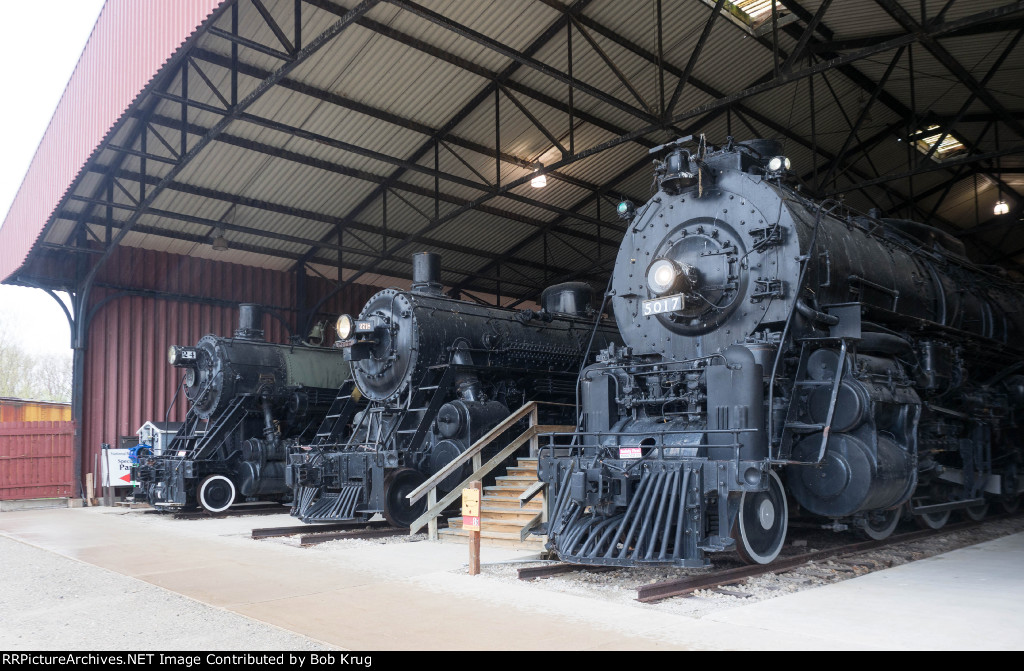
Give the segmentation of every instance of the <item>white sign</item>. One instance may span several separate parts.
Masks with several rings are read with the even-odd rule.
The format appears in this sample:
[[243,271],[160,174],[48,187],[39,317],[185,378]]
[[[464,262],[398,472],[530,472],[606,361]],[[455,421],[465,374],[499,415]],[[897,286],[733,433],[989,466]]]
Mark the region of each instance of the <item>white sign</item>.
[[619,459],[638,459],[642,457],[641,448],[639,447],[620,447],[619,452]]
[[104,487],[125,487],[132,486],[130,471],[131,464],[129,456],[129,448],[112,448],[103,450],[102,469],[102,482]]

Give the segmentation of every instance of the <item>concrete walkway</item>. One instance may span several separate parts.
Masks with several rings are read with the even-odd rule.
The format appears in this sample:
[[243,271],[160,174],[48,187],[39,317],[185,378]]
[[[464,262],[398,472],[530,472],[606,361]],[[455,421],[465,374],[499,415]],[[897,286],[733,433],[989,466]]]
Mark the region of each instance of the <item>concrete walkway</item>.
[[[464,574],[457,570],[466,562],[466,546],[426,542],[375,544],[347,541],[313,552],[282,540],[251,541],[250,528],[293,525],[294,519],[284,515],[187,521],[156,515],[105,508],[36,510],[0,514],[0,535],[150,583],[197,600],[349,650],[585,650],[754,649],[759,650],[962,649],[969,650],[1024,649],[1024,533],[819,588],[716,611],[700,619],[643,605],[615,603],[586,596],[538,589],[530,584]],[[483,562],[509,561],[531,556],[520,551],[483,548]],[[7,576],[18,567],[4,565]]]

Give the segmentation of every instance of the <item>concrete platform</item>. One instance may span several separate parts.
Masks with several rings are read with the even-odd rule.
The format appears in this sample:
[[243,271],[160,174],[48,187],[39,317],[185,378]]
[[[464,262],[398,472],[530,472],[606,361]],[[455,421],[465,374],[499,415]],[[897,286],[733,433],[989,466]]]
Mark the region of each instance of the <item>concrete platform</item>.
[[[532,584],[460,573],[467,557],[465,546],[424,541],[380,544],[348,540],[305,550],[284,539],[250,540],[251,528],[294,525],[287,515],[176,521],[167,516],[108,508],[23,510],[0,515],[0,535],[156,585],[193,599],[348,650],[875,650],[1024,650],[1024,534],[1018,534],[834,584],[693,617],[635,603],[619,603],[538,588]],[[482,562],[512,561],[532,556],[523,551],[483,548]],[[4,564],[5,575],[17,575],[17,567]],[[54,619],[63,612],[55,604]]]

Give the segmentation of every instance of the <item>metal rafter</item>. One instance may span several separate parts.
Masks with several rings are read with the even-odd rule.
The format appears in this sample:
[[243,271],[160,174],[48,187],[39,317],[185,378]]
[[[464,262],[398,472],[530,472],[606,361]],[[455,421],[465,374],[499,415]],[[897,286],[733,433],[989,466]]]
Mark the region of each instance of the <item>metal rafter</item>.
[[915,35],[930,53],[951,73],[1002,119],[1020,137],[1024,138],[1024,125],[1012,117],[1007,109],[952,56],[927,30],[911,17],[909,13],[894,0],[874,0],[881,7],[909,33]]

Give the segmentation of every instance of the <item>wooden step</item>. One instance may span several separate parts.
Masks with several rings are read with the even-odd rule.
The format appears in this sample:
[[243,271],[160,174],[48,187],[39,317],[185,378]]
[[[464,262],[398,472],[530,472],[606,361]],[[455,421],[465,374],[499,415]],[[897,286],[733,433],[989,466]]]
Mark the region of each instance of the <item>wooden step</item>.
[[512,496],[516,497],[520,494],[526,491],[529,485],[524,484],[520,485],[514,485],[499,484],[492,486],[487,486],[483,488],[485,496],[489,495],[502,496]]
[[524,523],[532,519],[542,509],[541,507],[531,508],[524,508],[501,506],[489,506],[485,503],[481,508],[481,518],[497,520],[519,520]]
[[[492,505],[509,508],[507,507],[519,508],[520,504],[517,496],[497,496],[489,495],[482,498],[482,505]],[[543,496],[539,494],[529,502],[524,505],[522,509],[539,509],[543,507]]]
[[[509,520],[499,520],[481,517],[481,533],[488,532],[496,532],[514,534],[518,537],[523,525],[528,519],[523,521]],[[463,521],[461,516],[457,517],[448,518],[448,522],[449,528],[456,529],[462,529]]]
[[513,475],[497,476],[494,480],[498,483],[506,483],[516,485],[521,484],[525,484],[528,486],[537,482],[538,480],[535,474],[531,475]]
[[[543,550],[546,542],[546,537],[540,536],[529,536],[524,540],[520,540],[519,533],[488,532],[481,531],[481,544],[485,546],[495,546],[537,551]],[[469,532],[461,529],[439,529],[439,540],[446,542],[451,542],[464,544],[468,543]]]

